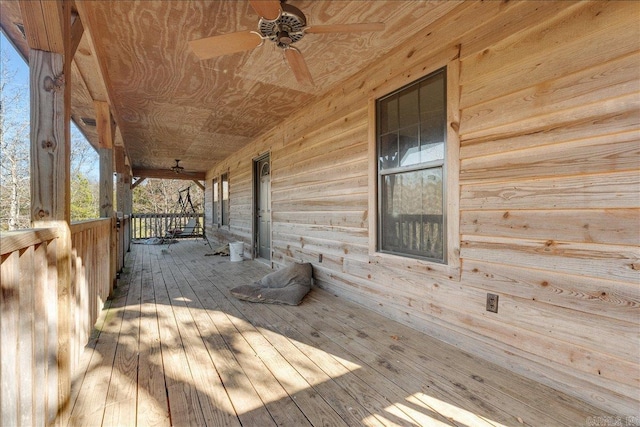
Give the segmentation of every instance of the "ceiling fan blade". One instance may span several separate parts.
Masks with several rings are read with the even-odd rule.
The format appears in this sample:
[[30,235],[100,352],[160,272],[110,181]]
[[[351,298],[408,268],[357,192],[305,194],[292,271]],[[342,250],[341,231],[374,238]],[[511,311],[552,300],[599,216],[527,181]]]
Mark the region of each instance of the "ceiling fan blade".
[[292,71],[298,82],[302,84],[307,85],[313,86],[313,80],[311,74],[301,53],[299,50],[293,47],[288,47],[284,52],[289,65]]
[[314,33],[318,34],[325,33],[332,33],[355,32],[366,32],[381,31],[385,29],[385,23],[358,23],[356,24],[342,24],[326,25],[312,26],[305,29],[305,33]]
[[248,50],[252,49],[258,46],[262,43],[262,39],[257,33],[250,31],[237,32],[194,40],[188,42],[191,49],[198,58],[202,60]]
[[249,0],[250,3],[255,12],[260,16],[268,20],[273,20],[277,19],[281,12],[280,0]]

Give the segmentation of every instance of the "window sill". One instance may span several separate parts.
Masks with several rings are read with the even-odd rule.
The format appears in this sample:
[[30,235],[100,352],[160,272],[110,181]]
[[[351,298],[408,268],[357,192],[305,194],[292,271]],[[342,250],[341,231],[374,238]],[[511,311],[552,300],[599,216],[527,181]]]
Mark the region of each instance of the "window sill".
[[369,262],[373,264],[377,264],[381,266],[404,270],[419,274],[423,274],[427,276],[439,279],[443,279],[457,281],[461,281],[461,270],[459,265],[441,264],[437,262],[378,252],[369,255]]

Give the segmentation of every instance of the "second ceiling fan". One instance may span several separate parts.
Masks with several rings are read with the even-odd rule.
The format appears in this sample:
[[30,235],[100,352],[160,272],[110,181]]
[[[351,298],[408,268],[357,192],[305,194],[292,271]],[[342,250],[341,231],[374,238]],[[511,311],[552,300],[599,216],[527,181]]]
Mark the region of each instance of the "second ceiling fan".
[[367,32],[384,30],[384,23],[365,23],[307,26],[306,16],[299,9],[280,0],[248,0],[256,13],[261,17],[258,23],[258,31],[242,31],[190,41],[189,45],[192,51],[202,60],[248,50],[255,48],[263,44],[265,40],[273,41],[283,51],[286,59],[294,75],[299,83],[312,86],[313,79],[300,50],[291,45],[303,38],[306,33],[311,34],[353,32]]
[[172,166],[171,165],[170,170],[176,174],[181,175],[189,176],[193,176],[197,175],[197,173],[186,171],[184,167],[179,164],[180,160],[181,159],[174,159],[176,164]]

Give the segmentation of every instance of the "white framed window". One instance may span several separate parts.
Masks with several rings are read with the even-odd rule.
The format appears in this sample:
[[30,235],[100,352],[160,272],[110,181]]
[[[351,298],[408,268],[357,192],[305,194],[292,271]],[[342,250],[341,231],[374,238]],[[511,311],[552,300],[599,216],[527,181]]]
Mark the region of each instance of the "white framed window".
[[444,51],[440,59],[434,60],[433,67],[422,67],[423,74],[418,76],[411,73],[401,76],[376,89],[377,93],[369,99],[369,145],[370,173],[369,214],[370,261],[390,266],[410,268],[459,279],[460,275],[459,190],[459,63],[457,50]]
[[212,183],[212,225],[219,225],[219,205],[220,195],[219,182],[218,178],[213,178]]
[[228,226],[229,224],[230,198],[229,200],[229,176],[228,172],[221,175],[221,214],[222,226]]
[[378,251],[430,260],[441,263],[447,263],[446,244],[446,180],[444,180],[446,135],[446,68],[442,68],[376,101],[376,130],[378,161]]

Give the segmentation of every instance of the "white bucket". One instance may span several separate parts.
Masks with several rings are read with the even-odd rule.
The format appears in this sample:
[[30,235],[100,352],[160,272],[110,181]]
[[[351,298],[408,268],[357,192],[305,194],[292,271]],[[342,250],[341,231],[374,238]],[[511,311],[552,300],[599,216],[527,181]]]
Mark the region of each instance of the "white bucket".
[[231,242],[229,243],[230,253],[230,260],[231,262],[235,262],[242,261],[243,259],[243,250],[244,246],[243,242],[239,241],[237,242]]

